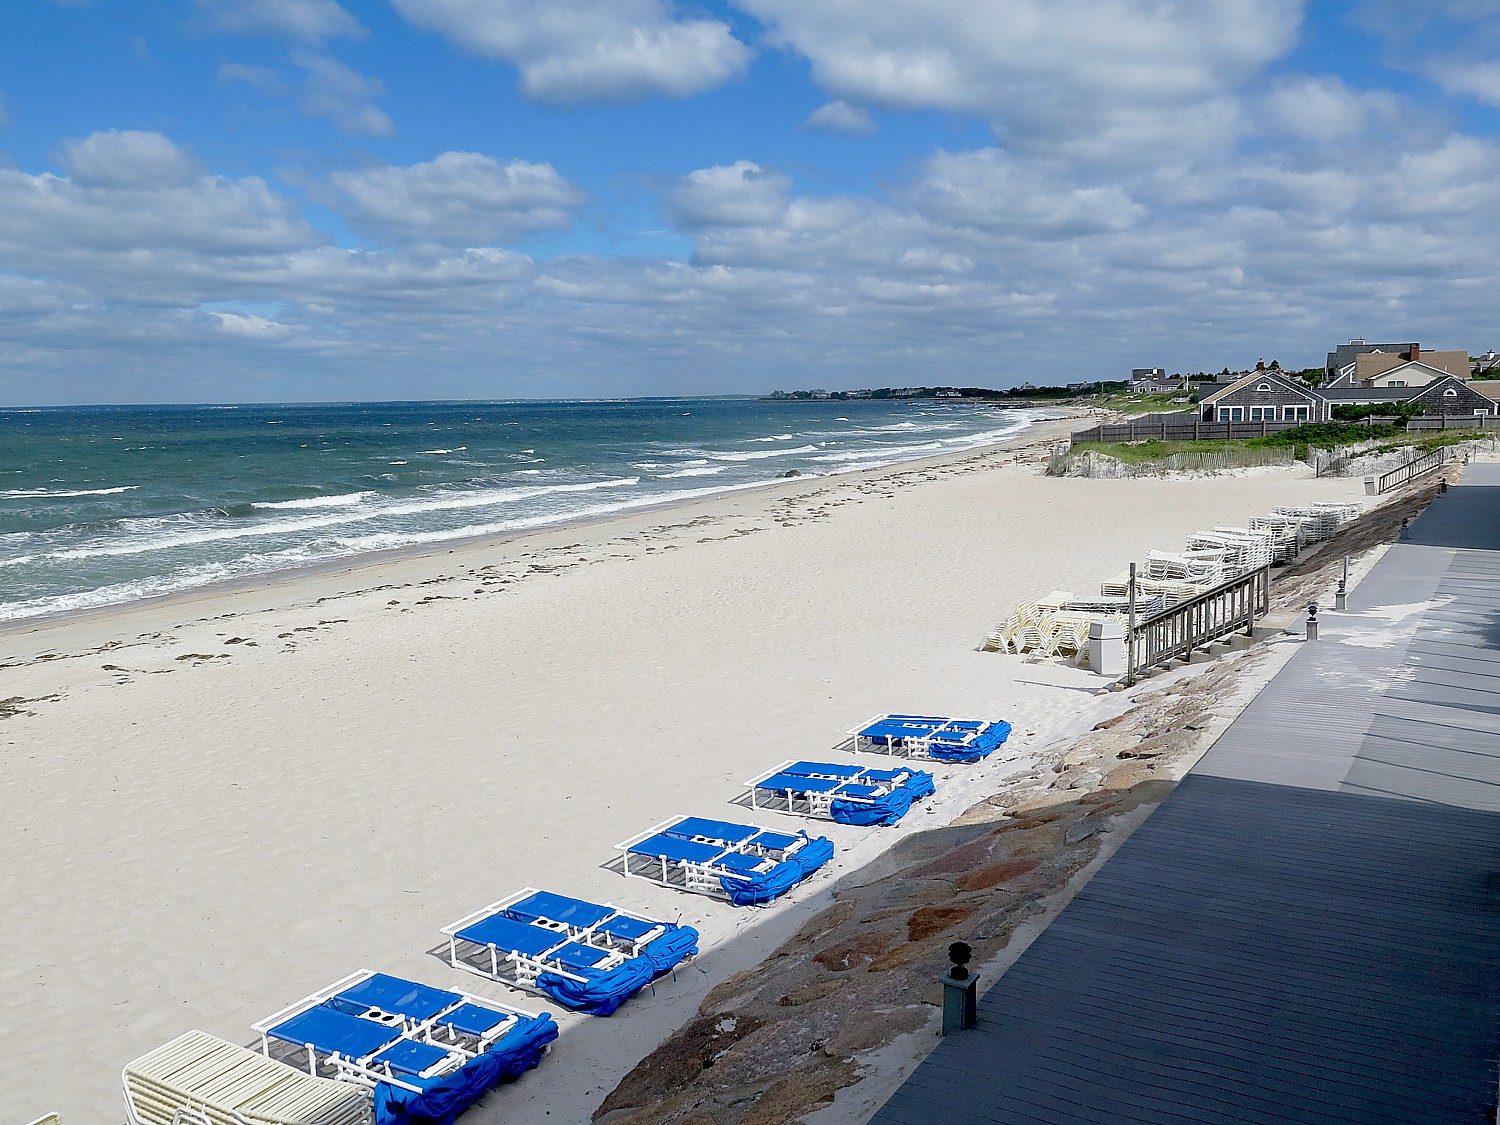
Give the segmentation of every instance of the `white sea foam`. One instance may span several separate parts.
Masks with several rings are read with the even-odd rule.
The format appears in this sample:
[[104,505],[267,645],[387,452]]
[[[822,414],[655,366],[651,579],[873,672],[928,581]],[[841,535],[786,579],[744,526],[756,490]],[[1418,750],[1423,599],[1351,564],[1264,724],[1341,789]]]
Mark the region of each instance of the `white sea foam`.
[[459,452],[463,452],[467,450],[467,446],[462,446],[455,449],[432,449],[415,451],[417,455],[450,455]]
[[50,557],[57,559],[79,559],[117,557],[209,543],[300,533],[378,519],[502,505],[558,493],[567,493],[636,486],[640,481],[639,476],[594,482],[461,492],[451,491],[433,493],[422,499],[367,505],[335,514],[224,527],[198,525],[193,531],[160,533],[163,523],[180,523],[180,518],[130,521],[143,533],[134,538],[52,552]]
[[718,466],[703,466],[683,468],[677,471],[660,474],[657,479],[668,479],[706,476],[713,475],[727,471],[730,466],[724,465]]
[[301,498],[278,502],[258,502],[253,504],[253,508],[273,510],[298,509],[310,509],[351,506],[362,502],[376,495],[372,490],[357,493]]
[[941,442],[936,440],[916,445],[868,446],[864,448],[845,452],[822,453],[809,459],[823,463],[837,463],[861,461],[867,461],[872,458],[883,458],[886,462],[938,451],[943,448]]
[[768,436],[745,439],[748,442],[762,443],[795,440],[794,434],[782,434],[780,435]]
[[818,447],[811,445],[805,445],[797,448],[760,451],[706,451],[705,455],[710,459],[735,462],[755,460],[804,454],[816,452]]
[[56,490],[43,488],[8,490],[0,490],[0,498],[9,499],[69,498],[76,497],[114,495],[138,489],[140,485],[132,485],[98,489],[66,490]]

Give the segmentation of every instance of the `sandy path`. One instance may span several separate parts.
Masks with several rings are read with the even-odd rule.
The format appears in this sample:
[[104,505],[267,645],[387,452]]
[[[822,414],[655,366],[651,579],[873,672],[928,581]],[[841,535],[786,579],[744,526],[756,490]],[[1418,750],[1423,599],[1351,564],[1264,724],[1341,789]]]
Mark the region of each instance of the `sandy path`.
[[[1022,749],[1067,736],[1110,706],[1087,671],[976,652],[978,641],[1017,601],[1060,586],[1086,592],[1152,547],[1175,549],[1194,528],[1240,522],[1277,504],[1352,498],[1358,482],[1308,479],[1291,469],[1200,480],[1094,481],[1044,478],[1032,458],[996,452],[830,480],[806,480],[666,511],[12,631],[0,638],[0,696],[34,700],[0,723],[0,791],[7,822],[0,886],[0,998],[29,1028],[0,1059],[0,1084],[19,1094],[18,1120],[58,1108],[70,1122],[119,1120],[118,1068],[127,1060],[192,1026],[247,1043],[249,1022],[358,967],[372,967],[514,1000],[518,995],[429,957],[443,924],[527,884],[657,912],[703,928],[706,955],[607,1022],[563,1015],[564,1039],[541,1069],[470,1116],[513,1123],[582,1121],[601,1096],[722,978],[770,949],[821,901],[818,880],[770,911],[738,911],[606,871],[613,843],[679,811],[732,818],[740,781],[789,757],[816,756],[875,711],[914,709],[1012,719]],[[951,770],[936,810],[882,833],[834,826],[837,876],[1027,765],[1022,761]]]

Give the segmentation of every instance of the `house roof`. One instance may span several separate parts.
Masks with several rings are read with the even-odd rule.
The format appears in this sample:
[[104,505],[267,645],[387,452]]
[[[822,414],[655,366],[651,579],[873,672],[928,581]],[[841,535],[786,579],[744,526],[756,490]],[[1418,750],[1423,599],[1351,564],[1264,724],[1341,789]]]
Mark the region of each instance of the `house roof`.
[[1409,400],[1415,392],[1421,392],[1428,388],[1342,386],[1334,388],[1322,388],[1321,395],[1332,404],[1362,404],[1376,402],[1386,402],[1397,403]]
[[1378,373],[1371,378],[1387,378],[1402,373],[1410,372],[1419,374],[1424,373],[1428,375],[1431,382],[1436,382],[1446,378],[1454,378],[1451,373],[1443,369],[1433,367],[1419,360],[1407,362]]
[[1277,371],[1264,370],[1252,372],[1204,397],[1201,401],[1202,405],[1211,404],[1253,383],[1268,382],[1279,385],[1279,389],[1296,393],[1310,399],[1317,399],[1322,397],[1317,391],[1293,380]]

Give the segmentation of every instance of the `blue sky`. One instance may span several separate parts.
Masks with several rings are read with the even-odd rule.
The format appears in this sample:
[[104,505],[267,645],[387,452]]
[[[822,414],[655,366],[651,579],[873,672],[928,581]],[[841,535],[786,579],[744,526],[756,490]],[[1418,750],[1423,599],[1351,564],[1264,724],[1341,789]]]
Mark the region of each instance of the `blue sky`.
[[691,394],[920,383],[992,385],[1115,377],[1134,365],[1210,371],[1272,358],[1301,367],[1351,335],[1481,351],[1490,346],[1500,234],[1500,0],[1192,0],[753,0],[691,4],[649,0],[27,0],[0,18],[0,404]]

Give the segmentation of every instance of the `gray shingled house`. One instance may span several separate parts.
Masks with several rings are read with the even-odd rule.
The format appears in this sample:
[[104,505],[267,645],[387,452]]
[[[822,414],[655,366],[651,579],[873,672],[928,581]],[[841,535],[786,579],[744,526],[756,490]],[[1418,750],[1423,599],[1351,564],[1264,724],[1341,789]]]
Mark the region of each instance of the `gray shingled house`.
[[1199,405],[1201,420],[1209,422],[1321,422],[1329,420],[1329,403],[1319,392],[1275,370],[1264,369],[1253,372],[1203,398]]

